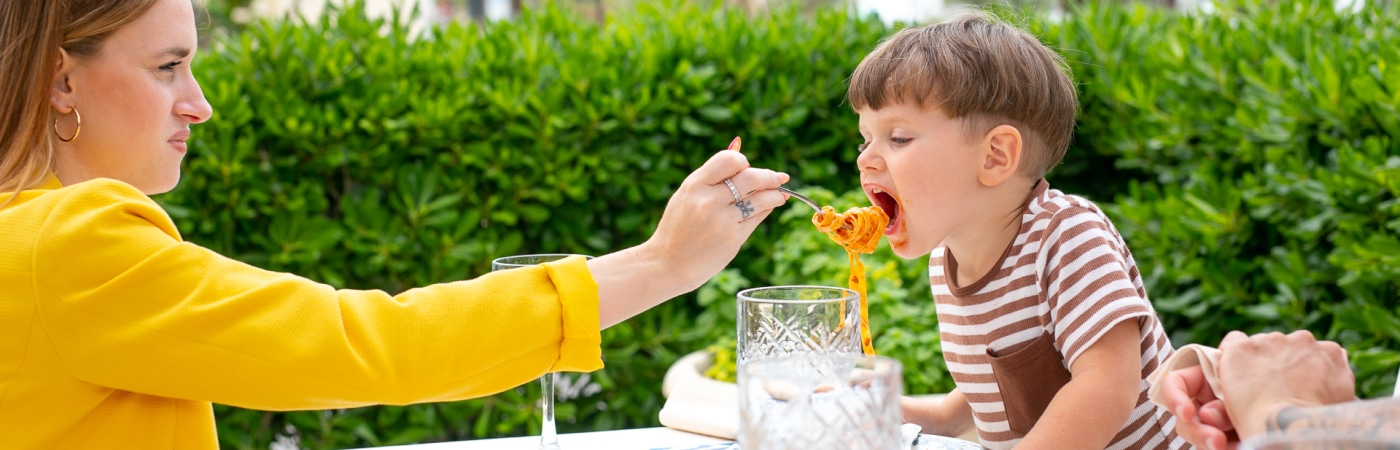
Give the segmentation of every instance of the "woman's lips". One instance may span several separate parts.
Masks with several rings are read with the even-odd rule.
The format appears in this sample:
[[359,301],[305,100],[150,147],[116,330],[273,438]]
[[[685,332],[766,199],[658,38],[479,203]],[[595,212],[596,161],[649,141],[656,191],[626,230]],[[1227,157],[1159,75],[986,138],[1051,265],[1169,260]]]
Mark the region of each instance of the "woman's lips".
[[167,142],[174,148],[182,153],[186,152],[188,148],[187,142],[191,135],[190,130],[183,130],[176,133],[169,138]]

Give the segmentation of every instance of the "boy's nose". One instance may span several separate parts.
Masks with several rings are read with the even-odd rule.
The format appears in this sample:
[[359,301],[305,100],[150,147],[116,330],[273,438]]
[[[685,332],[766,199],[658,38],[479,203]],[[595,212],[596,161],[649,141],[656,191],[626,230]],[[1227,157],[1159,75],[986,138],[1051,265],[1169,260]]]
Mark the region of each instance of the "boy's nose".
[[883,169],[883,164],[882,159],[877,156],[873,146],[868,147],[858,155],[857,161],[858,169],[862,172],[875,172]]

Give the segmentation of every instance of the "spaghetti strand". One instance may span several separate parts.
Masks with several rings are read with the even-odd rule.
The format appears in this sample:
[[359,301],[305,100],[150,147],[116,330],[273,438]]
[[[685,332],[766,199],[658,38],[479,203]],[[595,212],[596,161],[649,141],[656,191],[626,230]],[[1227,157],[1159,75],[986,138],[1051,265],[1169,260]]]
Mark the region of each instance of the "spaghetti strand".
[[847,252],[850,265],[849,288],[858,292],[859,296],[862,352],[867,355],[875,355],[870,331],[865,270],[859,255],[873,253],[889,221],[888,215],[878,206],[852,208],[844,213],[838,213],[830,206],[824,206],[821,211],[814,214],[812,221],[816,228],[844,248]]

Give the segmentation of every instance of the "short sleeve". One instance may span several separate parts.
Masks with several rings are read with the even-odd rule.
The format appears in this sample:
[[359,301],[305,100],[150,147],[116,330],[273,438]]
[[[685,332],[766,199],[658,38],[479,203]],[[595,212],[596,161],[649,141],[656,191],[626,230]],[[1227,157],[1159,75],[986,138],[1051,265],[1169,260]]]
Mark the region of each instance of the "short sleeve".
[[1081,207],[1070,207],[1061,211],[1053,218],[1044,235],[1042,258],[1042,282],[1050,310],[1056,346],[1064,357],[1067,367],[1072,367],[1078,357],[1112,327],[1123,321],[1151,316],[1153,312],[1143,292],[1133,280],[1122,242],[1105,217],[1093,210]]

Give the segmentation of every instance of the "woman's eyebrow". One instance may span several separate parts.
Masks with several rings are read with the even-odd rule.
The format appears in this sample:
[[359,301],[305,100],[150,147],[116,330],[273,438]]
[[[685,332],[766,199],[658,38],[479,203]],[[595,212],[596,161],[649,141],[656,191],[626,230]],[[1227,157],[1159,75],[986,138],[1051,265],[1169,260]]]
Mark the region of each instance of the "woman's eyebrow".
[[192,53],[189,47],[169,47],[157,53],[158,56],[172,56],[178,58],[183,58],[187,57]]

